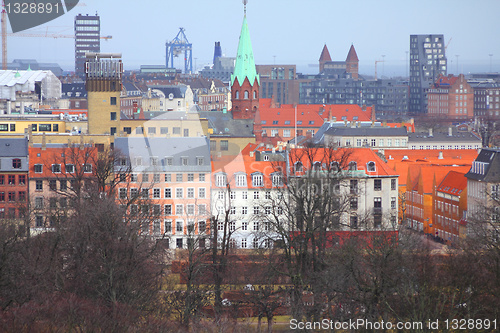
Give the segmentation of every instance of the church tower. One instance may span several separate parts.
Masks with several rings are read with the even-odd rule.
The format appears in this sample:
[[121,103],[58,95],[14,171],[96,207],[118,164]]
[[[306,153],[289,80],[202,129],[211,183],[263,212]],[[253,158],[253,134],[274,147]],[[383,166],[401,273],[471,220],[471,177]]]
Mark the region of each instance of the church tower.
[[358,68],[359,60],[353,45],[351,45],[351,46],[346,59],[346,72],[351,74],[352,78],[357,80],[358,78]]
[[232,109],[233,119],[254,119],[256,111],[259,107],[259,95],[260,79],[257,73],[253,55],[252,47],[246,17],[246,0],[244,0],[245,9],[245,13],[241,30],[234,71],[231,77],[231,83]]

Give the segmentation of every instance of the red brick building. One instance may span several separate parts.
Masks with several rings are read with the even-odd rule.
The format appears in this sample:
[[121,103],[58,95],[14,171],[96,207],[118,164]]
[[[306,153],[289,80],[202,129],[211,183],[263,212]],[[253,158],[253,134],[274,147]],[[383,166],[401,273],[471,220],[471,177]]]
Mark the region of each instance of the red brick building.
[[458,77],[451,75],[445,76],[439,76],[433,87],[429,88],[428,95],[428,115],[436,118],[454,120],[471,120],[474,115],[474,93],[472,88],[467,82],[467,81],[462,73]]
[[21,218],[26,209],[28,185],[27,179],[28,175],[28,152],[27,139],[2,139],[0,142],[0,220],[5,218],[10,219],[14,219]]

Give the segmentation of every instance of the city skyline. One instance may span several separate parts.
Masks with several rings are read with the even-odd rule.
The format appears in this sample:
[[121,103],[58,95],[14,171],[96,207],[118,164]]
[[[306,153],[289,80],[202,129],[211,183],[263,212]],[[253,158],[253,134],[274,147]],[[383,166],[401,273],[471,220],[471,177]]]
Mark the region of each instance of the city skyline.
[[[247,16],[256,64],[297,64],[298,72],[317,73],[317,64],[322,48],[326,44],[334,61],[343,61],[347,55],[350,45],[354,45],[360,60],[360,74],[374,75],[375,61],[385,60],[378,67],[379,76],[391,76],[406,75],[410,34],[443,34],[446,42],[449,73],[500,71],[500,44],[492,32],[500,30],[500,22],[494,18],[500,6],[499,2],[490,0],[474,3],[467,1],[455,1],[452,5],[444,1],[420,1],[416,3],[393,1],[374,2],[365,0],[342,2],[315,0],[305,2],[276,0],[271,3],[260,0],[250,0],[247,6]],[[88,0],[81,5],[59,18],[36,28],[37,32],[61,34],[73,34],[74,17],[79,14],[93,15],[97,12],[101,18],[101,36],[112,35],[113,39],[101,42],[101,52],[122,52],[125,69],[137,69],[142,65],[165,65],[165,42],[173,39],[181,27],[185,28],[187,37],[193,45],[193,65],[197,71],[212,62],[215,41],[220,41],[224,56],[235,57],[243,14],[243,5],[240,0],[192,1],[188,4],[177,2],[168,3],[154,0],[143,1],[140,6],[131,1],[121,1],[119,5]],[[56,62],[65,70],[74,70],[74,40],[67,38],[31,38],[8,36],[8,62],[17,59],[35,59],[39,62]],[[177,61],[174,66],[182,68],[181,61]]]

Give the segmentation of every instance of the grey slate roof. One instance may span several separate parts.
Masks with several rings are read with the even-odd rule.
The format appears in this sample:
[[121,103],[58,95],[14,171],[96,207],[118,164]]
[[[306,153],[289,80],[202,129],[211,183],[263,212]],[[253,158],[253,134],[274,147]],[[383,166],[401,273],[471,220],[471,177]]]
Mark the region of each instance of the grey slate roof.
[[407,135],[407,130],[403,127],[399,128],[381,127],[364,127],[356,128],[344,127],[336,128],[334,127],[329,129],[325,133],[325,135],[338,136],[367,136],[371,137],[376,136],[403,136]]
[[444,141],[449,142],[464,142],[481,143],[481,139],[473,133],[469,132],[458,132],[454,127],[452,134],[452,136],[448,136],[448,133],[433,133],[432,137],[429,136],[427,132],[423,133],[408,133],[408,141],[411,145],[412,142],[440,142]]
[[170,86],[150,86],[151,89],[156,89],[162,91],[165,95],[166,98],[169,98],[169,96],[172,92],[173,95],[173,98],[183,98],[184,96],[180,86],[176,86],[178,87]]
[[28,157],[28,142],[27,138],[0,138],[0,157]]
[[[119,149],[122,154],[129,157],[133,161],[135,157],[142,157],[142,166],[134,166],[134,172],[151,171],[165,172],[168,171],[196,171],[211,172],[210,149],[208,139],[204,137],[161,138],[141,137],[117,137],[114,145],[115,149]],[[150,164],[150,157],[158,157],[158,165],[154,166]],[[172,166],[166,165],[166,157],[172,157]],[[203,165],[198,165],[197,157],[203,157]],[[188,158],[188,165],[182,165],[182,158]]]
[[206,111],[204,112],[199,112],[200,117],[208,119],[209,124],[209,128],[213,128],[213,132],[212,136],[216,136],[221,135],[237,137],[253,137],[253,127],[254,123],[253,120],[247,120],[233,119],[231,113],[225,113],[221,111]]
[[470,179],[481,181],[490,182],[500,182],[500,149],[483,148],[480,152],[475,161],[476,162],[480,162],[487,163],[485,167],[484,174],[472,172],[473,168],[472,167],[465,176]]

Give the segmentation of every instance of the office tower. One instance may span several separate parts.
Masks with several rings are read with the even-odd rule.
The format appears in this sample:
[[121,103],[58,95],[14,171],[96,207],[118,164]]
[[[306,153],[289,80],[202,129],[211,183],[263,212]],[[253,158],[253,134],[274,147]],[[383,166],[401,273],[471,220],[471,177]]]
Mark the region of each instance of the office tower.
[[83,15],[80,14],[75,17],[75,23],[74,27],[75,31],[75,73],[82,78],[85,76],[85,53],[87,52],[100,53],[100,17],[96,14],[95,16]]
[[438,35],[410,35],[410,80],[409,84],[410,88],[409,111],[410,115],[422,115],[427,113],[427,92],[430,86],[435,82],[439,75],[447,75],[447,61],[445,53],[444,35],[440,34]]

